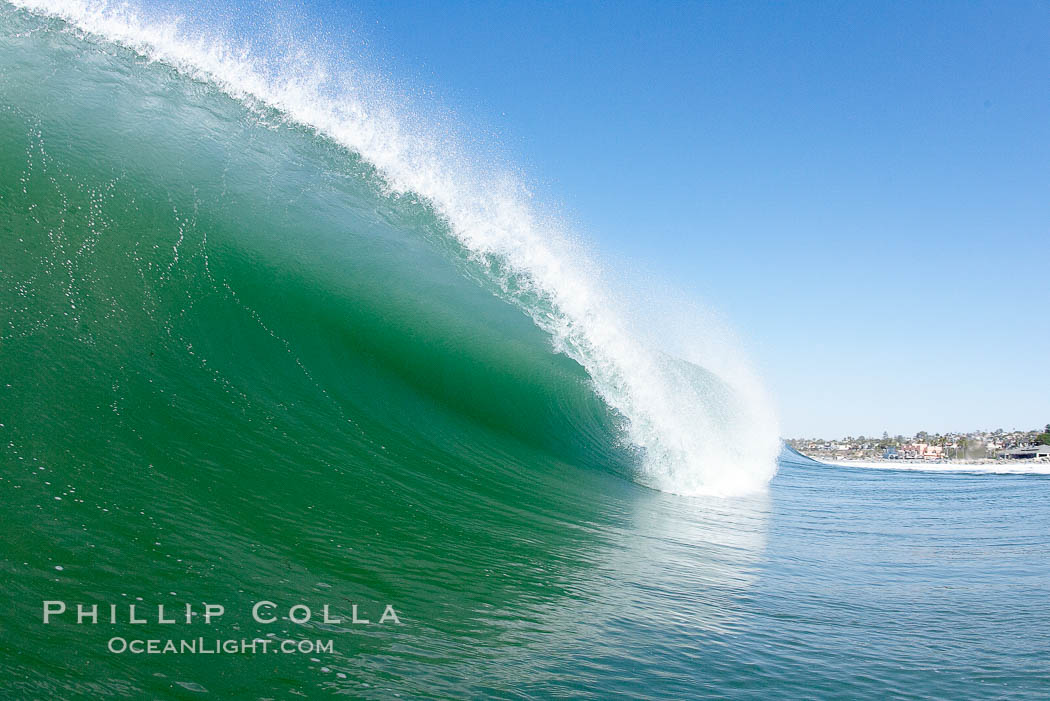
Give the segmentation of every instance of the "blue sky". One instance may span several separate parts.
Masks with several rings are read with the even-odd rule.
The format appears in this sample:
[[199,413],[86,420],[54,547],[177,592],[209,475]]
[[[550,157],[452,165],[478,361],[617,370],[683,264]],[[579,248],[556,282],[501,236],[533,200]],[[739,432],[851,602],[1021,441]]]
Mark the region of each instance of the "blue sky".
[[902,433],[1043,426],[1050,419],[1050,3],[800,3],[332,3],[303,1],[293,11],[303,24],[321,23],[326,31],[410,93],[426,93],[523,169],[545,200],[561,206],[609,257],[634,259],[719,310],[745,341],[778,404],[785,436]]

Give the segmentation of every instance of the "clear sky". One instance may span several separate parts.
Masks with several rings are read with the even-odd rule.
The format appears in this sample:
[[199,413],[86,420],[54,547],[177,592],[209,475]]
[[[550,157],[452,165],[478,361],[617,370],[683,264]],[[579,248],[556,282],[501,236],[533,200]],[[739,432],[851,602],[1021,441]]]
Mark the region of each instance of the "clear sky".
[[486,140],[496,133],[501,148],[607,255],[637,259],[720,311],[744,339],[779,406],[785,436],[902,433],[1043,426],[1050,416],[1050,2],[754,3],[314,2],[303,0],[294,13],[357,46],[394,82],[431,93]]

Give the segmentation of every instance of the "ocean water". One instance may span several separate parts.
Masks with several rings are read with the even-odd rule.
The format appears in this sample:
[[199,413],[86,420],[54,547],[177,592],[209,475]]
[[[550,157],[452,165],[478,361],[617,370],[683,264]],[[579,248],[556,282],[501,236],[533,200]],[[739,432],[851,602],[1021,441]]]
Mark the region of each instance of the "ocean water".
[[[678,325],[675,338],[653,336],[569,236],[530,205],[520,187],[349,86],[307,71],[276,72],[212,39],[83,2],[0,4],[0,574],[0,695],[4,698],[276,698],[345,695],[356,698],[1044,698],[1050,695],[1050,479],[1045,475],[881,471],[820,465],[779,448],[775,417],[748,369]],[[109,650],[113,638],[332,640],[332,650],[300,654],[141,654]],[[100,606],[100,623],[77,623],[71,612],[43,623],[43,601]],[[257,623],[249,612],[257,601],[274,602],[277,621]],[[180,613],[190,604],[191,622],[159,623],[156,606]],[[309,606],[310,621],[292,622],[289,607]],[[202,621],[206,602],[225,607],[212,623]],[[128,605],[152,620],[131,624]],[[389,605],[399,620],[378,623]],[[341,622],[322,620],[325,604]]]

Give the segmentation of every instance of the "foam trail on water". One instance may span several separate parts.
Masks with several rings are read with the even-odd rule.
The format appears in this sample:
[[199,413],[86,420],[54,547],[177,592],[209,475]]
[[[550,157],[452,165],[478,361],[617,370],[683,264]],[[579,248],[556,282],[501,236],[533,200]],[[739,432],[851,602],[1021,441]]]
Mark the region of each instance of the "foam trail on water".
[[[13,0],[12,4],[33,12],[62,19],[77,29],[125,47],[213,85],[248,104],[269,107],[347,147],[374,165],[392,194],[411,193],[425,199],[448,225],[450,232],[490,274],[507,298],[521,306],[553,339],[555,349],[570,356],[586,368],[602,398],[625,417],[625,439],[640,450],[642,468],[639,480],[659,489],[682,494],[740,494],[762,488],[774,474],[779,446],[777,421],[763,390],[733,347],[715,329],[699,327],[686,306],[662,298],[656,308],[637,309],[636,301],[618,299],[617,286],[604,282],[598,266],[558,221],[542,215],[519,178],[458,148],[439,127],[398,108],[390,92],[341,62],[334,65],[321,54],[292,47],[277,57],[265,56],[202,32],[191,32],[176,19],[154,20],[129,5],[81,0]],[[649,322],[655,310],[671,321],[658,330]]]

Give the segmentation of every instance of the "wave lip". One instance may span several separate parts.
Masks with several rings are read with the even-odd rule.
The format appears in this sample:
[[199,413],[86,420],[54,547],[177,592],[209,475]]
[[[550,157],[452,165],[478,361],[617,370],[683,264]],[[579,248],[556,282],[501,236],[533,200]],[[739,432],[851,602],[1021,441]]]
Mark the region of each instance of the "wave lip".
[[775,415],[749,371],[724,346],[712,355],[685,344],[689,363],[669,357],[661,347],[683,347],[683,338],[654,337],[632,326],[631,302],[621,301],[593,259],[559,222],[540,213],[520,179],[450,143],[441,126],[402,112],[381,90],[369,89],[352,66],[331,65],[319,51],[290,50],[267,57],[204,33],[192,34],[176,19],[152,20],[130,6],[85,0],[11,0],[14,5],[33,13],[63,20],[79,30],[127,48],[215,86],[236,99],[277,110],[289,120],[313,129],[358,154],[376,168],[390,194],[418,195],[447,225],[448,231],[487,275],[500,295],[520,308],[551,337],[554,349],[574,359],[587,370],[600,397],[623,418],[624,439],[638,450],[641,466],[638,480],[655,488],[681,494],[739,494],[762,488],[775,473],[779,445]]

